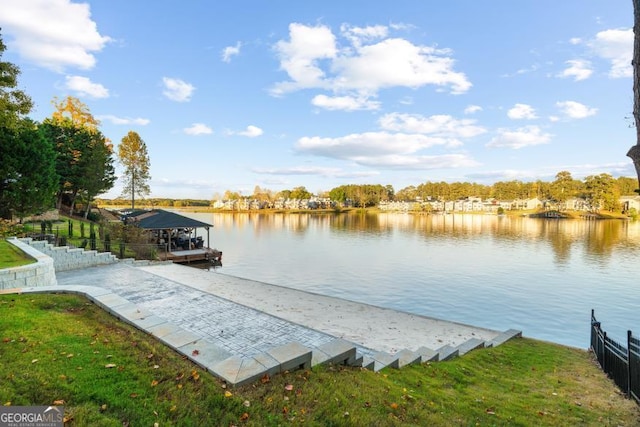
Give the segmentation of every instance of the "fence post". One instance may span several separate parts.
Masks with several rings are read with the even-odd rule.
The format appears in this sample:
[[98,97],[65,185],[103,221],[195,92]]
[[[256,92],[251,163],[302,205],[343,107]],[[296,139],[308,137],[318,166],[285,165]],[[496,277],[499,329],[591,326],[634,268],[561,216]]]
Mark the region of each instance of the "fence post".
[[632,363],[631,350],[631,345],[632,331],[628,329],[627,334],[627,387],[626,394],[628,398],[630,398],[631,382],[631,367]]
[[603,333],[603,347],[602,366],[602,370],[606,373],[608,374],[606,363],[607,350],[606,346],[607,334],[604,330]]

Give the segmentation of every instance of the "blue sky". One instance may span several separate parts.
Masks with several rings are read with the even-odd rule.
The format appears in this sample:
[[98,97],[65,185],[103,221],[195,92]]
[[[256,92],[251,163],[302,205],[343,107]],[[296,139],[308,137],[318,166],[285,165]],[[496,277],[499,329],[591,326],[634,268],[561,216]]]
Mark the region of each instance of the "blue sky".
[[[396,190],[428,181],[470,181],[488,184],[505,180],[553,180],[557,172],[568,169],[577,180],[598,173],[635,177],[633,166],[625,154],[636,141],[630,117],[633,107],[632,87],[633,11],[630,0],[360,1],[203,1],[152,1],[108,0],[77,2],[66,0],[0,0],[0,32],[8,48],[2,59],[17,64],[22,72],[18,83],[36,102],[31,117],[39,121],[53,114],[51,99],[69,95],[80,98],[101,122],[101,130],[117,146],[130,129],[140,134],[148,147],[151,163],[151,197],[212,199],[230,189],[250,196],[256,185],[276,191],[303,185],[314,194],[344,184],[392,184]],[[105,197],[117,197],[122,190],[118,183]]]

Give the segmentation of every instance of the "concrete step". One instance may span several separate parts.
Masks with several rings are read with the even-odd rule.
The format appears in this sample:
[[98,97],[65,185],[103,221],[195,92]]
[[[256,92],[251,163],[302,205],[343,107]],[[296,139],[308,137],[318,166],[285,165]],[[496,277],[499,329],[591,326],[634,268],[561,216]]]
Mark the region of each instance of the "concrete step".
[[376,372],[386,367],[399,368],[399,360],[397,355],[393,355],[386,352],[381,351],[373,354],[372,358],[374,362],[373,371]]
[[374,359],[368,356],[362,356],[362,358],[363,358],[361,367],[368,370],[372,370],[373,371],[375,367],[375,363]]
[[348,365],[350,360],[355,360],[356,352],[355,346],[351,343],[342,339],[335,339],[313,349],[311,362],[311,366],[322,364],[337,364]]
[[456,357],[457,357],[459,352],[457,348],[452,347],[448,345],[444,345],[437,350],[439,357],[438,355],[438,360],[440,361],[444,361],[452,359]]
[[357,367],[363,367],[364,360],[364,356],[357,351],[353,358],[348,360],[347,363],[348,366]]
[[424,363],[432,361],[438,361],[439,359],[439,353],[436,351],[429,348],[422,346],[415,352],[421,356],[421,363]]
[[395,354],[398,359],[398,369],[408,365],[414,364],[418,364],[422,362],[422,356],[418,353],[407,349],[403,349]]
[[311,365],[312,351],[296,341],[271,349],[264,353],[259,354],[253,357],[244,358],[236,356],[233,356],[214,364],[210,371],[215,375],[223,379],[233,386],[240,386],[254,382],[266,375],[271,376],[278,373],[300,369],[308,369]]
[[512,339],[522,337],[522,331],[514,329],[510,329],[503,332],[491,340],[486,343],[486,347],[494,347],[502,344]]
[[471,351],[481,348],[485,348],[485,343],[483,340],[476,338],[472,338],[467,341],[455,347],[458,351],[458,356],[461,356]]

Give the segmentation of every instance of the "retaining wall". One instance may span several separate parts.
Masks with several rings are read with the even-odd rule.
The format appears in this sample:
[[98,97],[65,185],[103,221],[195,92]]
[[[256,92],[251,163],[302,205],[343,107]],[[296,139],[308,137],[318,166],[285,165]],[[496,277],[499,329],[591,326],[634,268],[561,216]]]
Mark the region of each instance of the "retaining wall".
[[108,252],[98,252],[94,250],[85,250],[81,248],[71,248],[67,246],[56,247],[44,241],[36,241],[29,238],[19,239],[32,248],[52,258],[55,271],[65,271],[116,263],[118,261],[116,256]]
[[27,287],[36,287],[53,285],[57,285],[53,258],[30,246],[26,243],[17,239],[13,238],[6,241],[17,247],[31,257],[37,261],[31,264],[10,268],[0,269],[0,290]]

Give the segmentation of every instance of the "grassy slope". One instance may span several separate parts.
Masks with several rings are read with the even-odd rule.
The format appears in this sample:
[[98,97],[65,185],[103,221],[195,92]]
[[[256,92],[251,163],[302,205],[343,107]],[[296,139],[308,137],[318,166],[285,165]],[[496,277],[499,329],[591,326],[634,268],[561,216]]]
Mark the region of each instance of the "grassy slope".
[[309,425],[437,425],[539,425],[543,426],[604,425],[639,425],[640,413],[636,405],[623,397],[592,361],[589,353],[552,344],[526,339],[515,340],[497,348],[477,351],[450,362],[426,364],[375,373],[354,368],[327,367],[278,375],[241,388],[227,390],[223,383],[146,335],[118,321],[84,299],[69,295],[0,295],[0,404],[25,405],[46,405],[63,401],[69,426],[93,426],[150,425],[203,426],[304,424]]
[[0,239],[0,269],[5,268],[15,267],[29,264],[35,262],[35,260],[20,250],[15,246],[7,242],[6,240]]

